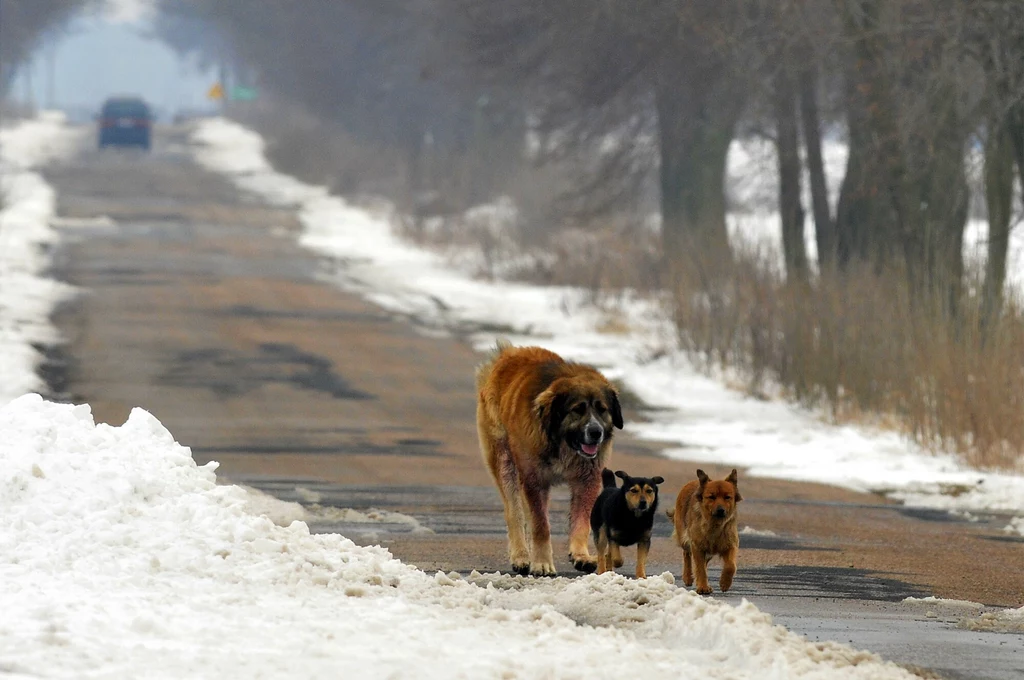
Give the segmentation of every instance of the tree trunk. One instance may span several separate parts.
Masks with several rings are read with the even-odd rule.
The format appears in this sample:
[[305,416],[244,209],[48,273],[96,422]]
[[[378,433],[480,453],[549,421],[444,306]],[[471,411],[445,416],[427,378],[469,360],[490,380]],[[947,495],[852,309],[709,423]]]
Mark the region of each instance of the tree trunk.
[[804,212],[801,201],[800,188],[801,165],[799,155],[799,138],[796,111],[796,99],[792,78],[783,70],[776,76],[773,96],[777,133],[777,152],[779,168],[779,205],[784,256],[788,281],[805,283],[808,278],[808,267],[804,231]]
[[807,154],[807,161],[819,267],[823,271],[833,267],[837,259],[836,226],[831,214],[822,151],[820,122],[817,104],[817,72],[813,66],[802,70],[800,77],[800,105],[804,142]]
[[846,79],[848,138],[848,159],[836,210],[835,227],[837,265],[844,267],[854,261],[865,262],[874,261],[877,268],[882,268],[892,255],[896,239],[895,229],[897,220],[888,186],[888,177],[876,137],[866,114],[868,103],[863,93],[869,88],[868,77],[862,65],[850,69]]
[[678,69],[663,65],[656,78],[655,95],[659,133],[662,234],[664,253],[671,269],[675,271],[684,264],[696,265],[708,274],[722,271],[722,265],[731,260],[725,217],[726,210],[724,184],[726,161],[740,107],[735,94],[727,89],[730,85],[718,69],[699,69],[698,60],[688,66],[680,65]]
[[1014,153],[1010,136],[1004,124],[992,125],[985,149],[984,175],[989,228],[982,306],[982,328],[987,328],[1002,309],[1002,295],[1005,281],[1010,222],[1012,209]]

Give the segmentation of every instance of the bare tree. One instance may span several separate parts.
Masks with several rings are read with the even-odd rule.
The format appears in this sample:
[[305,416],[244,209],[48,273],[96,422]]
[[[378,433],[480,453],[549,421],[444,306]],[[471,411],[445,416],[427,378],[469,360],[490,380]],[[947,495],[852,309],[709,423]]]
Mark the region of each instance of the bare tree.
[[657,139],[654,160],[658,167],[664,251],[669,262],[718,260],[729,253],[725,223],[724,174],[727,152],[745,101],[743,57],[748,20],[739,2],[661,0],[641,4],[594,1],[556,4],[542,0],[439,0],[440,14],[447,22],[458,22],[470,60],[491,81],[516,92],[525,100],[539,127],[566,147],[582,148],[628,134]]

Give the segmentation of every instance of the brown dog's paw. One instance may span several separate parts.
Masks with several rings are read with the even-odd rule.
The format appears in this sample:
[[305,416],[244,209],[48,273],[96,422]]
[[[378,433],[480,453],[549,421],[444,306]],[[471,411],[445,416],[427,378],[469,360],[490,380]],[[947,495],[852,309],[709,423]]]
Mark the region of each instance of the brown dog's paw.
[[700,587],[697,588],[696,591],[699,595],[710,595],[713,593],[713,589],[709,585],[702,588]]
[[615,568],[619,568],[623,566],[624,565],[624,561],[621,557],[613,559],[613,563]]
[[518,575],[527,576],[530,574],[530,565],[527,563],[513,563],[511,568],[514,573]]
[[570,555],[570,559],[575,569],[583,573],[592,573],[596,571],[598,565],[597,561],[589,558],[577,557],[575,558]]

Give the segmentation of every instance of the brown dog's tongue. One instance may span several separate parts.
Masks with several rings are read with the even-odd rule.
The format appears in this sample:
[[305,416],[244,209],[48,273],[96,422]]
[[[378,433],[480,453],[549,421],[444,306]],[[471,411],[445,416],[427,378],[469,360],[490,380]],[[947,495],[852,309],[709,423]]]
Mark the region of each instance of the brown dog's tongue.
[[582,444],[581,448],[584,453],[591,456],[596,455],[598,447],[598,445],[594,444]]

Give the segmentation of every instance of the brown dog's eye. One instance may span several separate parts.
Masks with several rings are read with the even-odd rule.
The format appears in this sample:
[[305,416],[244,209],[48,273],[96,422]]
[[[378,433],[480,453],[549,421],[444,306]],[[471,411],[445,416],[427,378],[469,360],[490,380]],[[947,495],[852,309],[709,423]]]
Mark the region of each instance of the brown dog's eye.
[[729,495],[725,495],[723,498],[728,501],[729,499],[730,501],[732,497]]
[[594,407],[598,414],[604,414],[607,410],[605,406],[602,402],[598,401],[599,402],[595,402]]
[[585,403],[582,403],[578,405],[572,410],[577,414],[580,415],[585,415],[586,411],[587,411],[587,407]]

